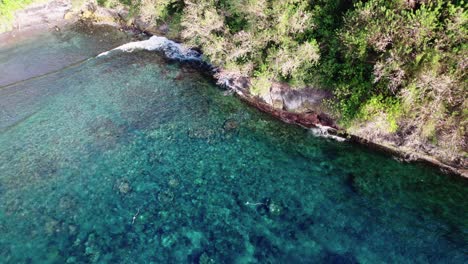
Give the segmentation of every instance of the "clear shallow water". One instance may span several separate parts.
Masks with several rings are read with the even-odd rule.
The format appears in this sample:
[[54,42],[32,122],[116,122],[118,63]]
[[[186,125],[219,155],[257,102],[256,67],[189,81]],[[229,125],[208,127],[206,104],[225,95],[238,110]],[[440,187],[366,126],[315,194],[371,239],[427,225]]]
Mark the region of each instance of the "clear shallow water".
[[[466,180],[441,175],[435,169],[413,164],[401,164],[390,157],[358,146],[314,137],[304,130],[280,123],[228,96],[208,80],[189,67],[165,60],[154,52],[121,53],[90,60],[62,71],[0,89],[0,207],[0,263],[333,263],[467,263],[468,189]],[[31,52],[37,48],[30,43]]]

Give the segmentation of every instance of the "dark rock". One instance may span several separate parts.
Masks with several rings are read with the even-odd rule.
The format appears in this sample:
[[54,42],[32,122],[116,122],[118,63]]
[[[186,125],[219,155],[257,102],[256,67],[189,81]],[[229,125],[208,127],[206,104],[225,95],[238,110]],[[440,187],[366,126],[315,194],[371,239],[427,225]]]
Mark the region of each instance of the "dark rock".
[[334,121],[331,117],[324,113],[319,113],[318,116],[317,116],[320,123],[321,124],[325,126],[333,127],[337,126],[336,125]]
[[359,190],[356,184],[355,179],[356,181],[356,176],[352,173],[348,173],[345,181],[345,185],[354,193],[358,193]]
[[238,124],[235,120],[231,119],[229,119],[225,121],[223,125],[223,129],[226,133],[227,132],[233,131],[237,129],[239,125]]
[[158,200],[162,203],[168,203],[172,202],[174,198],[174,194],[170,191],[168,190],[164,190],[166,191],[161,191],[158,195]]
[[257,204],[256,211],[261,215],[267,215],[269,211],[268,206],[265,204],[259,204],[258,206]]
[[215,133],[212,129],[204,128],[195,128],[193,129],[189,129],[188,133],[188,137],[192,139],[209,139],[213,137],[214,137]]
[[115,183],[115,187],[119,192],[120,194],[124,195],[129,193],[132,189],[130,184],[128,180],[124,179],[120,179]]
[[72,209],[76,207],[77,203],[75,198],[69,195],[65,195],[61,197],[59,203],[59,208],[62,210],[68,210]]
[[179,181],[177,179],[173,178],[171,178],[168,183],[170,187],[174,187],[174,188],[178,186],[179,186]]
[[359,263],[355,257],[352,254],[348,253],[341,254],[334,252],[326,251],[322,263],[327,264],[357,264]]
[[278,216],[282,214],[283,210],[282,206],[279,204],[274,202],[270,202],[268,206],[269,214],[273,216]]
[[256,250],[254,255],[257,259],[258,260],[263,262],[264,263],[270,263],[266,260],[268,259],[272,260],[277,258],[280,254],[280,249],[275,245],[267,238],[265,236],[259,235],[254,235],[249,238],[251,244],[255,246]]
[[214,258],[213,260],[206,252],[202,254],[199,259],[198,263],[201,264],[214,264],[215,262]]
[[314,223],[315,222],[313,218],[311,216],[307,216],[307,215],[302,217],[297,224],[298,229],[302,231],[308,230]]

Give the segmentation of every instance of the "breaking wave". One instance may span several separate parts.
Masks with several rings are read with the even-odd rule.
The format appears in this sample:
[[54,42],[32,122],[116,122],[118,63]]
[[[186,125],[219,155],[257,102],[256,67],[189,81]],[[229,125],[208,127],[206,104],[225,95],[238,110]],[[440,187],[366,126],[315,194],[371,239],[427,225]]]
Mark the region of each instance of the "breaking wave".
[[316,127],[310,128],[309,131],[315,136],[319,137],[332,139],[341,142],[346,141],[346,138],[341,137],[332,132],[337,130],[330,127],[317,124]]
[[202,55],[198,52],[183,45],[170,40],[164,37],[157,36],[153,36],[147,40],[132,42],[122,45],[112,50],[101,53],[97,57],[107,56],[110,52],[115,51],[132,52],[136,50],[161,51],[169,58],[184,61],[195,61],[202,62]]

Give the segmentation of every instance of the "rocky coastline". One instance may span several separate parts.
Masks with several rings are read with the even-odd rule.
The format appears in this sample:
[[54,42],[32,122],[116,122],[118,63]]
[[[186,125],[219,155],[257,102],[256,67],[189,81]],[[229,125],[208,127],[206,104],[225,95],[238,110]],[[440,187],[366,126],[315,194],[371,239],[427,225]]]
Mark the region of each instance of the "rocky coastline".
[[[249,92],[250,78],[216,68],[208,73],[216,79],[218,85],[234,92],[237,96],[248,104],[284,122],[310,129],[323,136],[330,137],[340,140],[346,140],[356,143],[363,144],[373,149],[389,153],[402,162],[419,162],[433,166],[450,175],[457,175],[468,178],[468,161],[466,157],[447,158],[430,152],[426,152],[414,148],[401,146],[398,138],[391,138],[385,135],[378,136],[355,133],[351,133],[340,127],[331,113],[327,108],[325,101],[333,99],[331,93],[319,89],[309,88],[298,90],[294,89],[286,84],[276,83],[272,86],[267,94],[260,96],[254,95]],[[93,1],[88,1],[79,7],[73,7],[70,0],[54,0],[43,4],[32,6],[17,13],[13,31],[0,34],[0,41],[9,41],[18,31],[36,32],[40,29],[59,30],[62,25],[81,21],[81,23],[105,24],[117,27],[122,30],[131,30],[143,33],[149,36],[153,35],[166,36],[171,39],[175,38],[168,35],[168,25],[157,26],[149,22],[142,17],[135,17],[127,19],[129,11],[124,8],[111,9],[100,7]],[[180,38],[174,40],[181,42]]]

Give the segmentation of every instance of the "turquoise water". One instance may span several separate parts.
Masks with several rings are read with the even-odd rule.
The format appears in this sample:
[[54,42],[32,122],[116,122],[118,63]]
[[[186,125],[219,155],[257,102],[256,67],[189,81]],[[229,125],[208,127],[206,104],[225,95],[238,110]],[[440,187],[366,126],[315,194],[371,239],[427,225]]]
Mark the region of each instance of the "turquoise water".
[[[399,163],[390,156],[368,150],[360,146],[315,137],[305,130],[281,123],[247,106],[225,92],[188,65],[166,60],[154,52],[141,51],[130,53],[116,53],[82,62],[57,72],[0,88],[0,263],[467,263],[468,211],[468,186],[466,180],[441,174],[436,169],[416,164]],[[31,42],[22,47],[32,54],[37,47]]]

